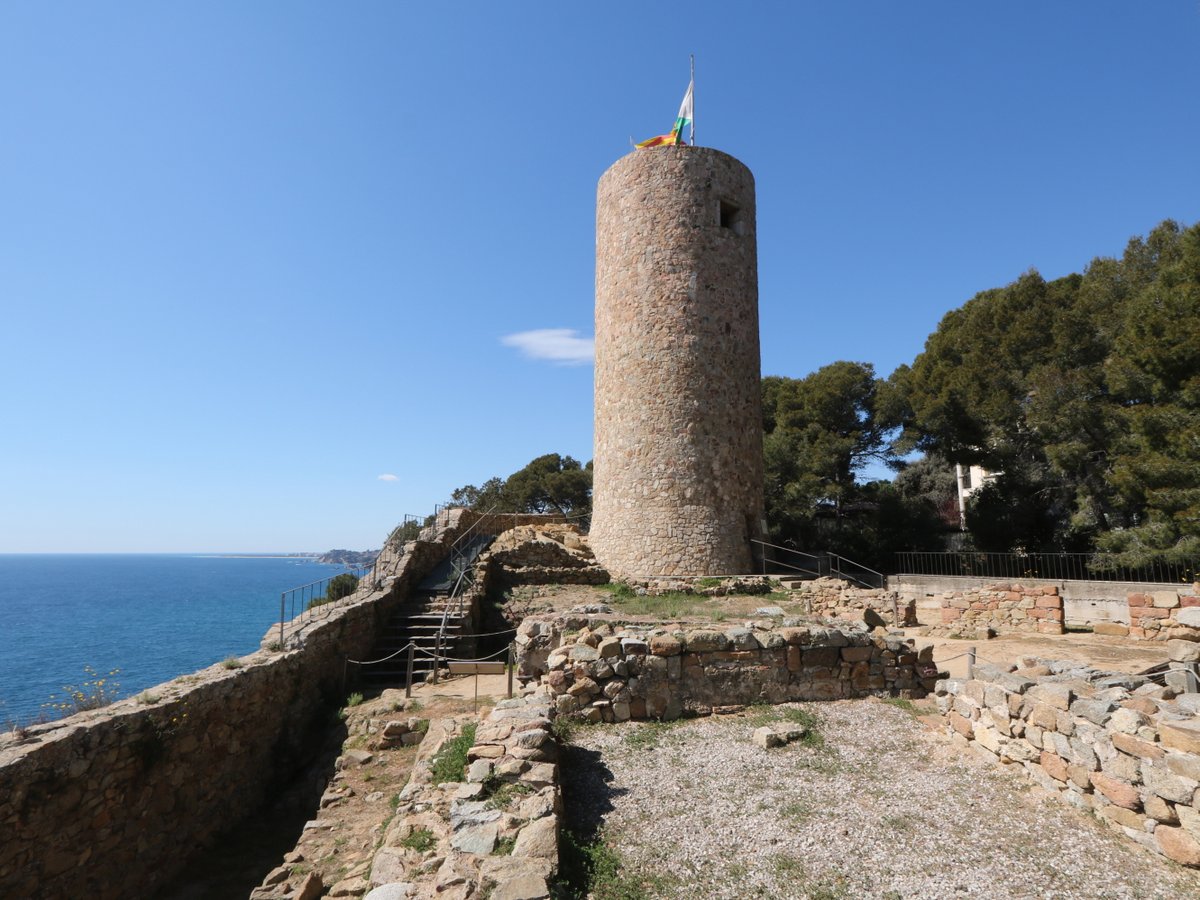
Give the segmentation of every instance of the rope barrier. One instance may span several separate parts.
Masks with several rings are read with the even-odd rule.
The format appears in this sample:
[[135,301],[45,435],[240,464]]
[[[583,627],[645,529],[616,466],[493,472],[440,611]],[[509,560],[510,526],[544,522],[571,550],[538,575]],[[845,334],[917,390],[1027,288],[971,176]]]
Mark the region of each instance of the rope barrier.
[[361,661],[347,658],[345,662],[361,665],[372,665],[387,661],[407,651],[411,647],[415,645],[410,644],[379,660],[367,661]]
[[427,658],[434,659],[439,661],[456,662],[482,662],[494,659],[504,654],[508,653],[509,648],[507,647],[488,656],[480,658],[459,658],[444,656],[438,656],[422,649],[418,647],[415,651]]

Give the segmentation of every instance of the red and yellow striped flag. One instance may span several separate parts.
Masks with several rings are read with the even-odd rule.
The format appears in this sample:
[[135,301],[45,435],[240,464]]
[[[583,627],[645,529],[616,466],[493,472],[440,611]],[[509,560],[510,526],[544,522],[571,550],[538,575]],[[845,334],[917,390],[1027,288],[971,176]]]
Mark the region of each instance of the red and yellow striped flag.
[[694,115],[694,107],[693,96],[694,82],[690,82],[673,128],[670,133],[658,136],[636,144],[637,149],[646,149],[663,146],[686,144],[683,138],[683,129],[693,121]]

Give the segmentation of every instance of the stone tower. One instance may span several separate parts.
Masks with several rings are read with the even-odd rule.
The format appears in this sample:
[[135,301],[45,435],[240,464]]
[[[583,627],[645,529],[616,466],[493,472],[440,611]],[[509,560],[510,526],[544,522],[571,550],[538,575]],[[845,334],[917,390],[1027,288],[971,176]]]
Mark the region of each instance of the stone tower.
[[763,472],[754,182],[751,172],[735,158],[714,149],[682,146],[636,151],[616,162],[599,180],[597,201],[594,504],[590,541],[597,558],[616,577],[741,574],[753,571],[750,538],[759,538],[763,506]]

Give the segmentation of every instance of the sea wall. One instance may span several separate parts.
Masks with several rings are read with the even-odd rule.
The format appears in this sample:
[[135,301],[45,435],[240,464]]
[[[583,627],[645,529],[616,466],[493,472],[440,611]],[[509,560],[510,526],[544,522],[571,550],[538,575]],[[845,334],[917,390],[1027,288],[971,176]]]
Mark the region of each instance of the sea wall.
[[326,604],[288,629],[282,648],[275,628],[268,633],[259,652],[182,677],[105,708],[0,736],[0,896],[120,898],[150,895],[183,867],[190,852],[255,809],[269,793],[296,773],[320,743],[332,709],[343,700],[344,657],[362,658],[370,651],[381,624],[448,549],[470,519],[459,514],[402,549],[393,548],[366,589],[336,603]]
[[855,628],[837,629],[820,626],[703,628],[675,628],[619,622],[597,617],[571,616],[526,620],[517,633],[518,669],[524,678],[542,676],[560,714],[576,713],[591,721],[625,721],[631,719],[675,719],[684,713],[707,714],[720,707],[762,703],[841,699],[879,695],[920,697],[933,688],[936,675],[930,647],[917,651],[911,642]]
[[[950,736],[999,762],[1021,767],[1032,780],[1071,804],[1092,811],[1109,826],[1134,841],[1187,866],[1200,867],[1200,693],[1181,693],[1143,677],[1097,671],[1072,662],[1024,660],[1024,668],[976,666],[973,678],[938,681],[935,691]],[[1178,671],[1200,657],[1200,644],[1175,640],[1170,649]]]

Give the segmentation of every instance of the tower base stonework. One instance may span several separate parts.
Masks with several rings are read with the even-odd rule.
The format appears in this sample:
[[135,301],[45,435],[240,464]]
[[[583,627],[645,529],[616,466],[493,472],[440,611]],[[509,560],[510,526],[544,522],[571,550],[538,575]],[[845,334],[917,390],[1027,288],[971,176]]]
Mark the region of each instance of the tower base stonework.
[[614,578],[657,576],[745,574],[753,570],[752,539],[759,538],[763,505],[763,475],[754,182],[750,171],[734,158],[714,149],[683,146],[637,151],[619,160],[599,179],[597,211],[595,446],[591,547]]

